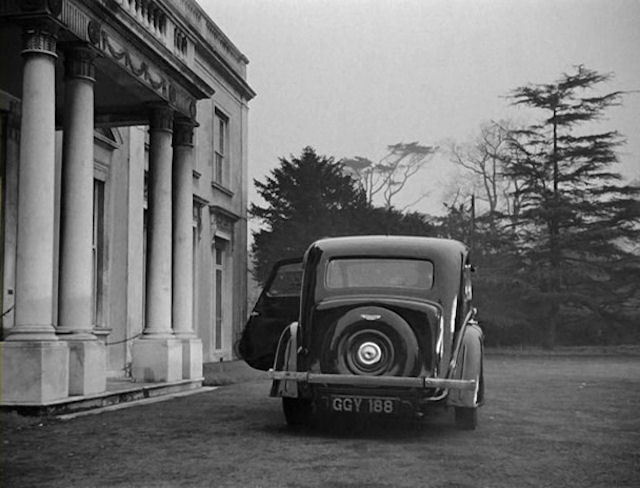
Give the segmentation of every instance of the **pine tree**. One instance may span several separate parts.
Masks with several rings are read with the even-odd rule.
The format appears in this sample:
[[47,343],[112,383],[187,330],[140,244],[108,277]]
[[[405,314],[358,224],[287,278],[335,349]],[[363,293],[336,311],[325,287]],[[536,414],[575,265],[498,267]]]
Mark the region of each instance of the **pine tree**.
[[358,212],[368,207],[363,191],[359,189],[355,180],[343,173],[341,165],[332,158],[318,155],[312,147],[305,147],[300,157],[280,158],[280,166],[271,171],[265,182],[253,180],[258,192],[265,202],[267,206],[251,205],[249,214],[261,220],[262,228],[254,233],[252,249],[255,275],[258,280],[263,283],[275,261],[288,257],[302,256],[307,247],[315,240],[324,237],[350,234],[357,221]]
[[301,257],[312,242],[323,237],[370,234],[433,235],[433,226],[424,215],[416,213],[403,213],[393,208],[374,207],[368,202],[364,191],[357,181],[345,173],[343,165],[332,158],[318,155],[311,147],[305,147],[300,157],[280,158],[280,166],[271,171],[265,182],[254,181],[258,192],[265,202],[265,206],[252,204],[249,214],[261,220],[261,229],[255,232],[252,247],[254,276],[263,284],[272,266],[277,260],[289,257]]
[[513,132],[510,143],[521,156],[509,163],[507,172],[520,182],[519,195],[522,201],[519,224],[523,260],[522,279],[527,299],[539,307],[545,345],[550,348],[555,345],[559,334],[573,334],[572,342],[595,342],[624,336],[629,317],[624,308],[638,288],[640,280],[640,266],[637,251],[632,250],[640,238],[640,187],[622,183],[621,175],[612,168],[618,161],[616,150],[624,141],[618,131],[590,132],[587,124],[600,119],[607,109],[620,104],[624,93],[615,91],[599,95],[597,89],[612,77],[578,66],[573,74],[563,74],[555,83],[531,85],[517,88],[510,95],[514,104],[534,108],[545,117],[538,123]]

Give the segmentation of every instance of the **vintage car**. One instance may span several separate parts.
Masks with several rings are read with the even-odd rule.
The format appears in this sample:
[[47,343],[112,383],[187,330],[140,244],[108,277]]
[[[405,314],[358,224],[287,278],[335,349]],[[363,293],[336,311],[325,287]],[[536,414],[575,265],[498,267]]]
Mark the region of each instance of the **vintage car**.
[[463,429],[476,429],[478,409],[484,398],[483,362],[483,334],[475,319],[476,309],[472,306],[471,267],[467,247],[458,241],[432,238],[396,236],[355,236],[323,239],[311,244],[302,260],[289,260],[278,263],[271,274],[246,326],[239,347],[240,354],[252,367],[268,370],[272,381],[271,396],[282,397],[285,418],[289,425],[307,424],[326,415],[354,418],[420,417],[432,407],[449,406],[454,408],[456,425]]

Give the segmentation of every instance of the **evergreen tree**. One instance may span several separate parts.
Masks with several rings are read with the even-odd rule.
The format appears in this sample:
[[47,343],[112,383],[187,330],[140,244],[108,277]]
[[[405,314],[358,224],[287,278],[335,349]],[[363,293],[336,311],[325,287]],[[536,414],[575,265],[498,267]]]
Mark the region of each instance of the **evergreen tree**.
[[332,158],[318,155],[311,147],[305,147],[300,158],[280,159],[280,166],[272,170],[265,182],[254,181],[259,194],[267,204],[263,206],[252,204],[249,214],[261,220],[262,228],[253,234],[254,240],[252,247],[254,276],[263,284],[272,266],[277,260],[289,257],[301,257],[312,242],[323,237],[375,234],[418,235],[433,235],[433,227],[424,215],[416,213],[405,214],[392,208],[377,208],[368,203],[364,191],[356,180],[344,173],[342,164]]
[[305,147],[300,157],[280,158],[280,166],[272,170],[265,182],[254,180],[258,192],[267,204],[263,207],[252,203],[249,214],[261,220],[262,228],[254,233],[254,241],[252,246],[254,273],[259,282],[263,283],[274,263],[282,258],[302,256],[309,244],[315,240],[324,237],[349,234],[349,230],[357,221],[358,212],[367,208],[365,196],[352,178],[343,174],[341,165],[332,158],[318,155],[312,147]]
[[613,166],[619,161],[615,150],[624,142],[617,131],[591,132],[587,124],[600,118],[608,108],[620,104],[624,93],[616,91],[598,95],[597,88],[612,77],[578,66],[573,74],[564,74],[555,83],[531,85],[517,88],[511,93],[512,103],[536,109],[546,115],[541,121],[522,130],[513,131],[510,143],[520,156],[508,163],[508,175],[520,182],[521,211],[519,217],[520,246],[523,259],[521,282],[528,301],[538,307],[546,347],[553,348],[560,334],[572,335],[571,342],[592,342],[623,337],[630,318],[624,311],[640,280],[640,263],[633,247],[640,237],[640,187],[624,184]]

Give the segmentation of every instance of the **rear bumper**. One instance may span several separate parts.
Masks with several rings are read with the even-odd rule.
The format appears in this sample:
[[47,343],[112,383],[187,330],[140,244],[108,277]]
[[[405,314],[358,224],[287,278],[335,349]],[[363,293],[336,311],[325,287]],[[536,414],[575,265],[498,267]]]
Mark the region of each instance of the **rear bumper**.
[[327,374],[304,372],[280,371],[269,370],[268,374],[269,378],[276,381],[294,381],[303,383],[330,386],[344,385],[358,387],[393,387],[408,388],[431,389],[454,389],[459,390],[472,391],[476,389],[476,380],[449,379],[418,377],[372,376],[333,374]]

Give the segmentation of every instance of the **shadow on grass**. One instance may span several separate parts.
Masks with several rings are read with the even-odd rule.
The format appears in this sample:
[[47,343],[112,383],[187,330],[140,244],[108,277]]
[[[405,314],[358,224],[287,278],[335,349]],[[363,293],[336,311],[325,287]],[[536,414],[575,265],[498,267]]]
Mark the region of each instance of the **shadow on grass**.
[[222,386],[245,382],[253,381],[268,380],[266,372],[254,369],[249,366],[243,361],[214,362],[206,363],[203,366],[203,375],[204,377],[203,386]]
[[268,435],[297,438],[306,437],[339,440],[367,440],[379,442],[422,442],[426,439],[434,439],[455,435],[459,431],[455,427],[452,413],[444,409],[440,411],[435,411],[423,418],[417,419],[398,418],[394,419],[380,419],[356,417],[343,417],[328,415],[324,415],[314,418],[310,425],[302,426],[288,426],[282,417],[282,423],[276,424],[263,424],[256,429]]

